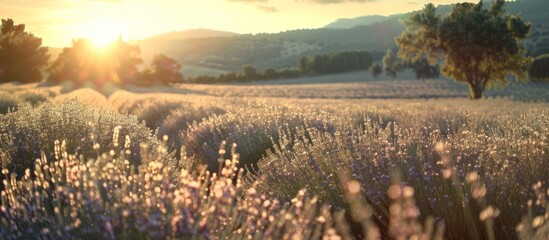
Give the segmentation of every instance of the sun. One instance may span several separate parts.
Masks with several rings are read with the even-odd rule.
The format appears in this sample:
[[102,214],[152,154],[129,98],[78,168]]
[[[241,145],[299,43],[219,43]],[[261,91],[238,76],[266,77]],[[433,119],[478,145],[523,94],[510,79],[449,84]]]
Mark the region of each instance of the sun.
[[115,41],[123,35],[123,29],[120,23],[111,19],[105,18],[99,18],[87,22],[81,25],[82,36],[90,40],[96,47],[101,48],[105,48]]

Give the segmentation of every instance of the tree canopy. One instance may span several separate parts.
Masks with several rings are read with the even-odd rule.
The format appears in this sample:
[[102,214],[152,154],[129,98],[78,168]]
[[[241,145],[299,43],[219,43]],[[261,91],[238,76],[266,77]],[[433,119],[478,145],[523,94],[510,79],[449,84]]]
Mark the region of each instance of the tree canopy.
[[78,85],[82,85],[88,83],[98,86],[102,86],[107,83],[123,84],[132,82],[136,80],[138,76],[138,72],[137,65],[141,63],[140,52],[139,48],[123,41],[120,37],[117,41],[106,47],[101,49],[94,46],[89,40],[83,39],[74,40],[71,48],[65,48],[56,60],[52,64],[49,69],[50,73],[49,80],[55,82],[73,81]]
[[371,65],[371,66],[369,70],[373,77],[377,79],[382,72],[383,70],[382,66],[379,64],[378,63]]
[[527,75],[524,71],[529,60],[524,55],[525,51],[519,42],[528,36],[530,25],[517,16],[506,13],[505,0],[495,0],[489,8],[484,7],[482,0],[478,4],[466,3],[455,4],[451,12],[444,19],[435,13],[436,9],[433,4],[427,4],[422,11],[412,14],[406,22],[407,30],[395,40],[400,49],[398,53],[399,57],[412,62],[418,61],[425,57],[432,66],[442,59],[441,70],[442,74],[454,80],[468,83],[472,99],[480,99],[485,88],[495,86],[505,86],[508,82],[508,76],[512,75],[518,80],[527,80]]
[[392,78],[395,79],[397,75],[398,71],[400,71],[401,67],[398,58],[391,49],[388,49],[385,55],[382,60],[382,65],[383,69],[386,73],[387,76]]
[[0,82],[6,82],[15,81],[27,83],[32,82],[37,82],[42,80],[42,70],[48,63],[49,57],[46,47],[42,47],[42,39],[34,36],[33,34],[26,32],[24,24],[15,24],[12,19],[2,19],[2,23],[0,31]]
[[180,63],[174,59],[168,57],[163,54],[156,54],[153,58],[150,68],[143,71],[141,79],[139,81],[140,85],[164,84],[178,83],[182,83],[184,79],[181,73],[182,67]]
[[429,64],[430,63],[424,58],[412,64],[411,67],[417,79],[423,80],[431,78],[435,78],[439,77],[439,72],[438,65],[433,66]]

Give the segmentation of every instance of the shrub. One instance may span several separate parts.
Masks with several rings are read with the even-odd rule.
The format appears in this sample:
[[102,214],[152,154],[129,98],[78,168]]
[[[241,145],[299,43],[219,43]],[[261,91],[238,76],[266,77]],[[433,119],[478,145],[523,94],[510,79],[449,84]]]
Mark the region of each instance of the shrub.
[[13,90],[13,92],[0,94],[0,114],[4,114],[8,112],[8,110],[16,111],[17,110],[27,103],[33,106],[36,106],[42,103],[48,101],[52,97],[54,93],[50,91],[22,90]]
[[[33,171],[27,170],[22,178],[18,179],[6,169],[2,169],[2,174],[9,175],[9,179],[4,181],[6,188],[0,196],[0,235],[6,239],[25,239],[39,237],[50,239],[225,239],[378,239],[382,238],[409,239],[420,236],[424,239],[443,239],[444,227],[431,217],[427,217],[423,224],[416,200],[415,189],[401,181],[397,174],[393,175],[388,190],[389,229],[380,232],[371,218],[372,211],[365,199],[359,183],[340,174],[347,212],[335,211],[327,205],[322,205],[316,197],[309,197],[306,190],[302,190],[287,204],[261,194],[254,188],[244,188],[240,183],[243,169],[238,169],[238,154],[225,160],[219,175],[211,174],[203,169],[191,172],[184,169],[178,172],[176,181],[171,181],[167,174],[173,170],[170,166],[163,165],[162,160],[145,154],[138,171],[134,171],[124,155],[113,155],[103,154],[92,161],[85,163],[66,152],[61,152],[59,161],[49,163],[45,156],[37,160]],[[517,227],[519,237],[527,239],[544,239],[547,235],[548,224],[543,215],[530,212]],[[476,200],[484,209],[478,217],[472,216],[471,222],[477,218],[485,224],[486,235],[478,234],[476,238],[494,239],[494,230],[491,226],[498,210],[482,202],[483,198]],[[536,204],[542,212],[549,208],[544,190],[539,182],[533,187],[537,197]],[[481,190],[484,186],[475,173],[469,173],[466,186],[474,192]],[[181,162],[177,167],[181,169],[187,163]],[[239,195],[244,196],[237,201]]]
[[[200,238],[205,239],[242,239],[246,238],[261,239],[318,239],[323,236],[336,238],[340,233],[345,233],[347,226],[345,221],[331,214],[326,207],[320,208],[317,200],[305,196],[305,191],[300,192],[290,205],[282,205],[276,200],[267,198],[253,189],[243,189],[239,184],[234,185],[234,178],[238,184],[242,170],[237,170],[238,159],[236,155],[230,160],[226,160],[221,175],[211,174],[202,170],[190,172],[186,170],[180,171],[173,185],[166,173],[170,172],[170,168],[151,156],[150,161],[142,163],[138,172],[132,171],[129,162],[122,156],[112,156],[105,154],[92,161],[85,163],[64,152],[58,162],[49,162],[44,158],[37,161],[33,172],[36,178],[31,178],[31,171],[27,170],[21,179],[16,179],[13,175],[6,183],[6,190],[1,193],[0,233],[3,238],[9,239],[34,238],[38,236],[43,238],[78,239],[165,239],[169,238],[186,239]],[[246,198],[236,202],[236,195],[244,190]],[[9,170],[3,169],[3,174],[9,174]],[[340,220],[337,226],[332,219]],[[369,219],[360,219],[366,224]]]
[[42,152],[46,154],[46,159],[51,162],[61,158],[54,150],[61,147],[75,154],[76,158],[97,156],[105,152],[129,150],[127,157],[132,165],[138,165],[141,160],[139,146],[142,143],[148,144],[151,151],[156,154],[160,143],[148,128],[139,123],[135,117],[128,117],[111,111],[99,110],[79,103],[74,100],[55,105],[47,103],[37,108],[27,107],[16,112],[0,116],[0,151],[8,156],[2,161],[10,171],[22,176],[24,170],[33,166],[35,160],[40,158]]
[[19,98],[23,101],[28,103],[32,105],[32,106],[36,106],[49,100],[49,98],[56,96],[54,95],[55,93],[44,91],[26,91],[19,94],[18,95]]
[[0,97],[0,114],[4,114],[10,111],[16,111],[19,107],[20,103],[18,99],[14,97],[7,95],[1,94]]
[[[249,186],[253,185],[258,191],[287,203],[302,188],[308,189],[311,194],[318,196],[320,202],[330,204],[336,209],[345,209],[344,186],[337,180],[341,172],[347,172],[358,181],[367,201],[374,210],[374,220],[382,233],[389,231],[390,215],[386,208],[390,201],[385,190],[390,187],[389,173],[395,169],[401,171],[403,183],[413,188],[416,193],[417,206],[421,212],[441,220],[446,224],[446,237],[451,238],[465,237],[470,238],[481,235],[485,238],[484,222],[477,218],[486,207],[476,201],[481,197],[500,211],[499,216],[493,221],[498,239],[513,235],[521,217],[527,213],[524,203],[533,197],[522,188],[538,181],[549,181],[546,171],[549,167],[549,162],[541,159],[549,159],[547,136],[541,133],[549,127],[549,118],[539,112],[531,112],[515,118],[503,116],[494,121],[493,128],[483,126],[482,120],[471,120],[456,132],[443,136],[440,130],[434,129],[426,134],[419,126],[403,129],[391,124],[386,127],[369,120],[360,128],[338,128],[334,135],[308,129],[308,139],[298,135],[295,139],[305,139],[293,143],[291,150],[287,147],[291,142],[284,137],[274,149],[258,162],[258,174],[247,175],[245,181]],[[468,172],[476,172],[484,185],[479,192],[472,192],[466,181]]]
[[223,141],[237,144],[236,149],[240,156],[242,166],[252,166],[265,154],[266,150],[273,148],[273,143],[277,143],[282,132],[291,137],[299,130],[307,128],[307,126],[328,131],[334,127],[322,120],[320,116],[326,116],[326,114],[310,111],[300,111],[288,107],[268,106],[258,105],[248,106],[254,110],[248,110],[242,109],[219,116],[215,115],[199,124],[193,124],[188,130],[182,138],[182,145],[186,146],[190,154],[196,154],[197,159],[203,161],[214,173],[217,169],[220,154],[225,157],[229,154],[228,147],[219,153],[219,147]]

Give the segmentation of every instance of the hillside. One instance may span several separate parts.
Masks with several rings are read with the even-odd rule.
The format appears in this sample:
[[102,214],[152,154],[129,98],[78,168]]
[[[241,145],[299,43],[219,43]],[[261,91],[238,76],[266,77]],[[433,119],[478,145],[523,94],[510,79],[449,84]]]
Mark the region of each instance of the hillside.
[[165,33],[156,35],[143,40],[146,41],[170,40],[186,39],[197,38],[220,37],[230,37],[235,36],[240,34],[230,32],[222,31],[207,29],[190,29],[192,30],[177,31]]
[[235,71],[240,69],[243,65],[251,63],[262,70],[269,67],[282,68],[294,67],[302,56],[312,54],[339,51],[372,50],[385,49],[394,47],[394,37],[400,34],[405,27],[395,18],[383,22],[360,26],[350,29],[306,29],[286,31],[274,34],[239,35],[225,37],[185,38],[173,38],[153,37],[136,43],[140,46],[145,61],[150,60],[154,54],[162,53],[177,59],[185,65],[189,65]]
[[[340,51],[350,51],[363,50],[374,51],[374,56],[379,57],[379,52],[383,52],[389,48],[395,48],[394,38],[400,35],[405,28],[401,21],[410,14],[404,13],[385,17],[376,15],[366,16],[350,19],[340,19],[329,24],[325,28],[292,30],[270,34],[265,33],[252,35],[248,34],[242,35],[219,31],[202,29],[162,34],[138,42],[145,60],[148,61],[155,53],[162,53],[177,59],[186,66],[196,66],[206,70],[203,74],[214,73],[218,70],[227,71],[238,71],[244,64],[252,64],[261,70],[269,67],[282,68],[294,67],[302,56],[313,54]],[[532,37],[525,42],[531,55],[537,55],[549,51],[549,17],[547,13],[549,6],[544,0],[524,0],[507,3],[509,13],[519,14],[526,20],[532,22],[533,28]],[[452,5],[439,5],[438,14],[444,15],[451,10]],[[195,71],[193,75],[200,74]]]
[[354,18],[343,18],[337,19],[337,20],[326,25],[324,28],[334,28],[338,29],[343,28],[351,28],[360,25],[369,25],[375,23],[381,22],[388,19],[390,17],[378,15],[368,15],[366,16],[362,16]]

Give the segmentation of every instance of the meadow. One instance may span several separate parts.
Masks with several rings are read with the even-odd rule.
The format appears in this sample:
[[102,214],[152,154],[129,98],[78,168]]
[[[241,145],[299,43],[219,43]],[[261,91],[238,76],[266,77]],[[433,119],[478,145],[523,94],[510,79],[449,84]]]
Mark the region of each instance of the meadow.
[[517,84],[506,89],[488,91],[482,100],[468,100],[467,88],[447,80],[404,80],[330,81],[323,79],[299,79],[299,84],[275,83],[220,85],[182,85],[174,87],[111,89],[105,93],[90,89],[71,89],[58,86],[16,85],[0,85],[0,145],[1,174],[0,237],[7,239],[48,238],[120,239],[462,239],[549,239],[549,85],[541,83]]

